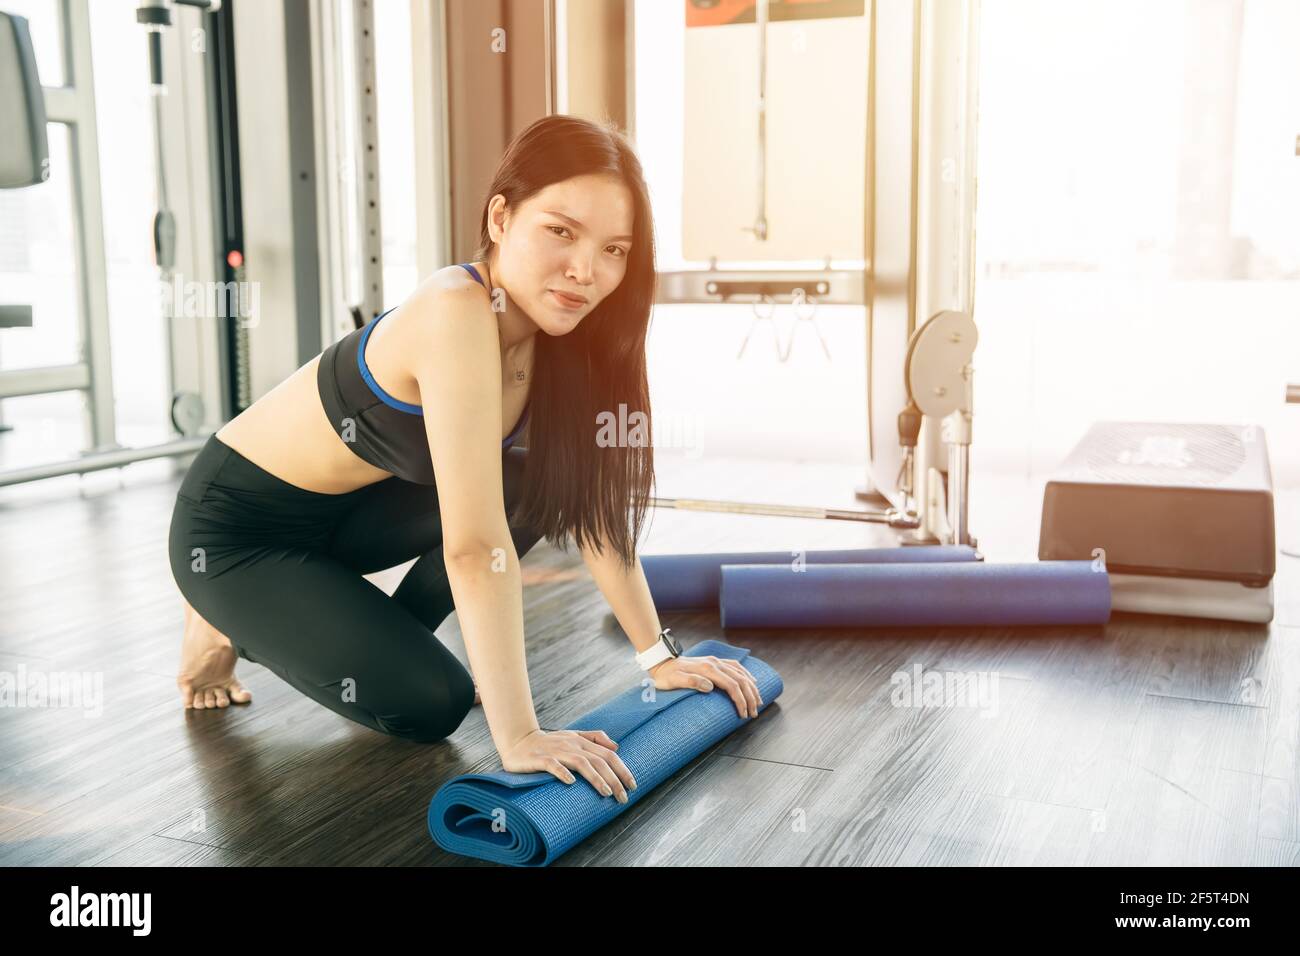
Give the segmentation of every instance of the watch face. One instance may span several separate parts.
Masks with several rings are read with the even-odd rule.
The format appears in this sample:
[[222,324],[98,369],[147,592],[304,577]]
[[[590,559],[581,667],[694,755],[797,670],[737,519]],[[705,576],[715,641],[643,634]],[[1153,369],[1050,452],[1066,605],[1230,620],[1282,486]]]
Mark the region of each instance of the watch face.
[[673,652],[675,656],[680,656],[682,652],[680,645],[671,635],[670,633],[664,632],[663,637],[664,641]]

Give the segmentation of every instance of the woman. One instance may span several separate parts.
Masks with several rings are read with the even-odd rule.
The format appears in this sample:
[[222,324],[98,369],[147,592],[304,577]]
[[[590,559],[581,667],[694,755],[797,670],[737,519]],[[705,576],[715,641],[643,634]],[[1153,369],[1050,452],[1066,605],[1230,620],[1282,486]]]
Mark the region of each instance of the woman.
[[[178,684],[187,707],[222,707],[250,699],[233,674],[236,656],[258,663],[329,709],[378,731],[422,742],[441,740],[457,729],[475,700],[474,680],[432,632],[456,609],[473,671],[481,678],[486,719],[506,771],[547,771],[572,784],[576,770],[600,792],[624,802],[633,778],[603,730],[542,732],[534,713],[525,665],[520,559],[542,535],[561,548],[570,534],[636,650],[664,641],[635,549],[654,473],[650,440],[618,443],[593,422],[650,412],[644,346],[655,282],[652,215],[639,161],[619,131],[570,116],[549,116],[531,125],[510,144],[488,192],[475,260],[434,272],[402,305],[333,344],[215,433],[201,450],[179,488],[168,545],[174,577],[189,606]],[[725,689],[743,716],[755,716],[760,702],[752,675],[735,661],[671,656],[649,670],[657,688]],[[361,577],[417,558],[391,597]],[[529,448],[512,446],[527,424]]]

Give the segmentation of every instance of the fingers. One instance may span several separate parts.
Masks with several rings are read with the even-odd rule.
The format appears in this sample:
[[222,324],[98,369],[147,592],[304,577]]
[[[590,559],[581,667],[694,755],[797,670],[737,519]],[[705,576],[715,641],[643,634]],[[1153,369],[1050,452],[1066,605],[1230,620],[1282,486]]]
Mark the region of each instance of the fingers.
[[612,767],[610,761],[619,759],[611,754],[608,757],[593,755],[587,760],[597,777],[599,782],[597,789],[602,795],[614,797],[620,803],[628,803],[627,787]]
[[575,771],[590,783],[597,792],[607,796],[612,795],[612,789],[588,758],[581,753],[569,752],[558,756],[561,763]]
[[569,731],[564,733],[579,749],[560,753],[554,758],[563,766],[577,771],[603,796],[612,796],[621,803],[628,803],[628,789],[636,790],[636,781],[631,772],[613,750],[618,745],[602,731]]
[[697,689],[704,693],[712,692],[713,686],[707,675],[702,672],[710,661],[706,659],[690,659],[691,663],[685,663],[688,659],[684,657],[673,659],[679,662],[679,672],[683,677],[683,683],[679,686]]
[[735,660],[726,662],[724,666],[736,677],[740,684],[741,689],[748,704],[750,717],[756,717],[761,703],[761,698],[755,681],[751,673]]
[[618,746],[617,742],[613,741],[604,731],[597,730],[591,731],[579,730],[574,732],[589,740],[607,747],[612,750],[616,750]]
[[762,698],[752,674],[737,661],[710,655],[695,658],[679,657],[674,659],[678,668],[671,677],[674,687],[692,688],[704,693],[711,692],[715,685],[721,687],[731,698],[741,716],[755,719],[762,704]]
[[722,687],[725,692],[730,696],[737,709],[738,713],[743,717],[757,717],[757,695],[756,690],[752,691],[754,699],[750,700],[749,695],[751,691],[747,683],[742,681],[735,677],[730,669],[725,666],[728,662],[710,663],[714,683]]
[[610,750],[587,741],[584,745],[592,755],[592,759],[603,776],[613,789],[615,796],[619,796],[621,802],[626,802],[627,790],[636,790],[636,781],[630,770],[618,756]]
[[715,665],[715,675],[713,679],[715,684],[720,686],[731,698],[741,716],[748,716],[748,704],[740,687],[740,682],[726,672],[723,668]]
[[544,760],[545,769],[566,784],[570,784],[574,783],[576,778],[571,774],[557,758],[553,757],[549,757]]

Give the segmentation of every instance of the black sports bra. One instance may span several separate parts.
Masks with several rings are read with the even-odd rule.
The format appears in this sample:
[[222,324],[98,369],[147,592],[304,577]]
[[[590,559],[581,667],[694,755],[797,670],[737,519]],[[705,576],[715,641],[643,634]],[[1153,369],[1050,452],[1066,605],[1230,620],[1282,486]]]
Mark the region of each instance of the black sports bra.
[[[318,389],[324,408],[333,428],[358,457],[405,480],[433,486],[435,479],[421,406],[401,401],[386,393],[375,380],[365,362],[365,345],[373,329],[391,309],[335,342],[322,352],[317,372]],[[503,450],[509,448],[524,428],[530,413],[530,399],[512,433],[502,443]],[[482,285],[486,285],[471,264],[461,264]],[[349,418],[355,425],[350,439],[345,437],[345,422]]]

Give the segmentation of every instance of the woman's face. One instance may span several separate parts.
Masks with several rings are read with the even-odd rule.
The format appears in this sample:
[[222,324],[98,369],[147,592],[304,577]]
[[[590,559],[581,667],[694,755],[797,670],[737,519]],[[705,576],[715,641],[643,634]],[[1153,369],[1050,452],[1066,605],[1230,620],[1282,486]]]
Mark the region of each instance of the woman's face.
[[492,278],[544,333],[556,336],[567,334],[621,283],[624,278],[632,242],[634,206],[631,192],[619,178],[606,175],[584,175],[547,186],[513,211],[505,209],[503,195],[493,197],[489,218],[489,232],[498,245]]

